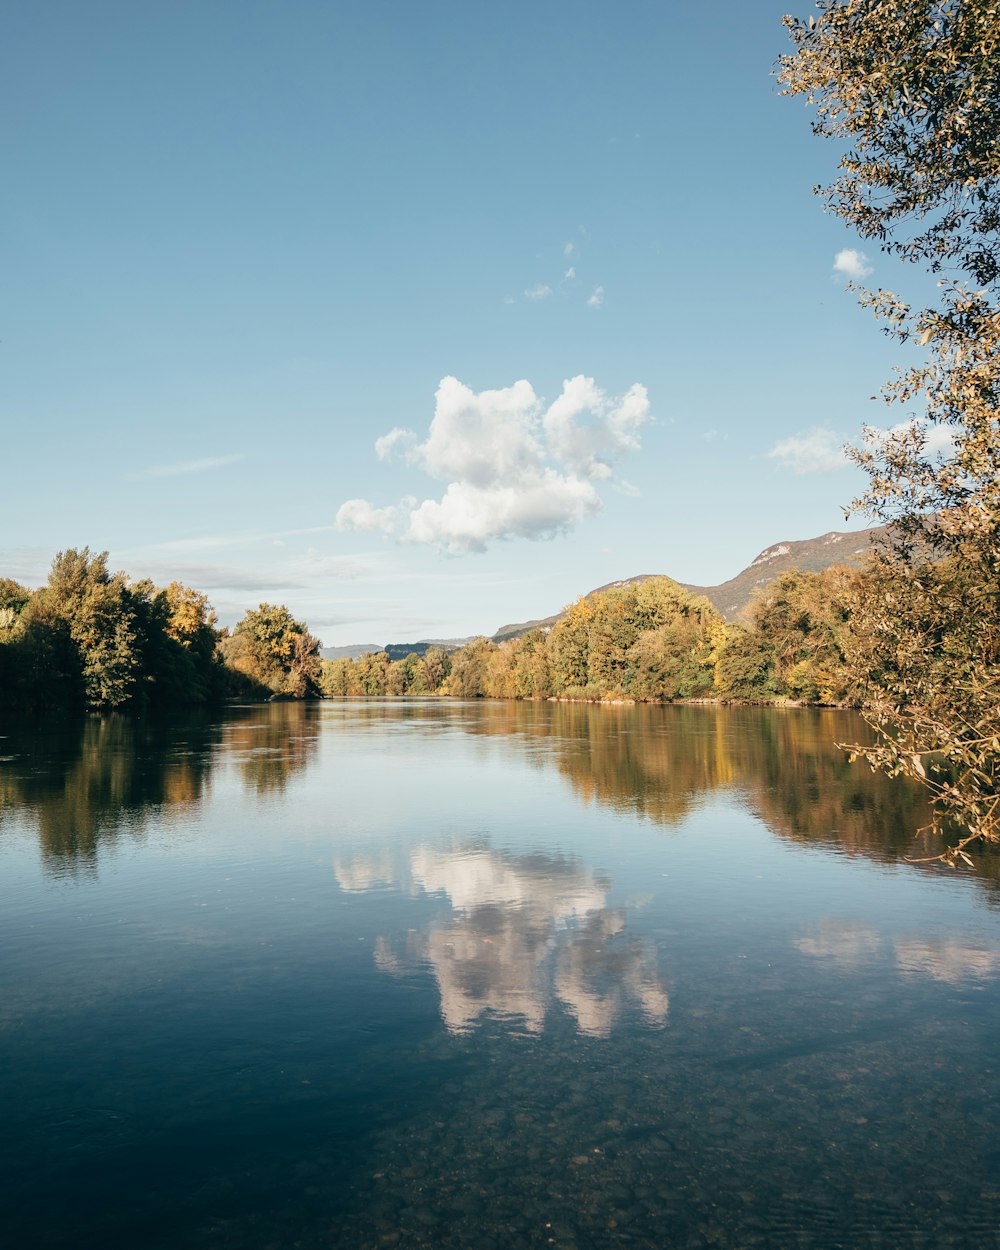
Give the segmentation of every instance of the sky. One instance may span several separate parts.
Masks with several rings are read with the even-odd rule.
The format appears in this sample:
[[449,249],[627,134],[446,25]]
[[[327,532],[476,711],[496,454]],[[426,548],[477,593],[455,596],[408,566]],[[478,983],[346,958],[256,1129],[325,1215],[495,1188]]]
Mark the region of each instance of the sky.
[[226,626],[262,602],[285,603],[327,646],[463,637],[550,614],[600,584],[645,572],[709,586],[735,575],[768,545],[866,524],[843,513],[865,481],[840,450],[868,424],[890,426],[901,417],[872,400],[900,357],[845,286],[852,277],[901,290],[913,278],[826,212],[811,187],[832,177],[840,152],[812,134],[805,104],[779,96],[772,68],[788,42],[780,20],[792,0],[722,0],[713,6],[578,0],[491,5],[445,0],[199,0],[5,0],[1,93],[3,297],[0,307],[0,423],[5,458],[0,506],[0,574],[39,586],[57,550],[88,546],[134,578],[182,581],[206,593]]

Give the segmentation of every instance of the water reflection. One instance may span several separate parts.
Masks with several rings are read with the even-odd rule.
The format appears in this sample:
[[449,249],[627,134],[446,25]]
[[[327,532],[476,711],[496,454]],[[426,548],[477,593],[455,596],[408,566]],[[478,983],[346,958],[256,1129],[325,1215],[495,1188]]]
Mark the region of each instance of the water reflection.
[[836,741],[867,741],[869,732],[863,721],[853,713],[823,710],[690,705],[665,708],[627,705],[495,703],[486,705],[469,732],[551,742],[558,768],[585,800],[644,817],[666,826],[679,825],[708,792],[736,787],[744,791],[751,807],[777,834],[803,841],[830,840],[848,850],[877,851],[879,858],[913,852],[912,832],[930,819],[919,790],[904,784],[891,784],[862,765],[852,765],[846,752],[835,749]]
[[[676,828],[715,791],[732,792],[779,837],[890,862],[938,848],[912,833],[930,818],[918,789],[872,773],[832,745],[838,740],[864,740],[867,727],[853,714],[815,710],[702,706],[648,707],[503,702],[470,704],[432,700],[417,702],[279,704],[230,709],[223,717],[189,716],[181,720],[153,722],[111,717],[0,726],[0,832],[12,816],[27,815],[36,827],[45,865],[61,872],[93,869],[101,846],[142,834],[150,809],[167,818],[194,812],[208,795],[214,774],[223,767],[253,795],[279,794],[316,764],[321,734],[406,733],[433,741],[447,735],[492,741],[541,769],[555,769],[584,802],[647,820],[666,829]],[[1000,856],[979,852],[974,874],[993,889],[1000,878]]]
[[[713,791],[733,791],[778,836],[807,845],[814,844],[887,862],[937,854],[940,843],[921,832],[930,824],[930,810],[919,787],[872,771],[863,762],[853,763],[836,742],[870,742],[871,732],[857,713],[828,709],[739,707],[711,705],[639,706],[571,703],[551,704],[500,702],[485,705],[480,716],[462,727],[469,733],[512,738],[549,748],[533,757],[542,765],[551,760],[584,801],[643,818],[668,828],[678,827]],[[1000,883],[1000,853],[979,847],[973,874],[994,892]]]
[[246,789],[257,794],[282,793],[292,777],[305,772],[316,757],[321,726],[320,711],[316,703],[280,703],[243,709],[240,715],[226,723],[218,755],[235,763],[240,777]]
[[883,935],[871,925],[829,917],[822,920],[816,929],[795,939],[794,945],[803,955],[830,963],[844,971],[853,973],[880,958],[891,958],[904,977],[926,977],[958,987],[993,979],[1000,975],[1000,946],[987,945],[980,939],[966,939],[954,936],[935,938],[907,935]]
[[0,833],[10,817],[26,818],[36,829],[44,866],[55,875],[94,874],[100,849],[145,835],[151,816],[168,823],[196,814],[210,792],[213,774],[222,763],[231,763],[245,788],[256,793],[281,792],[292,776],[305,770],[316,755],[320,722],[314,704],[280,704],[240,709],[226,719],[206,713],[152,720],[113,715],[63,719],[42,718],[31,724],[5,724],[0,731]]
[[628,934],[626,909],[607,906],[611,882],[573,858],[543,854],[514,855],[478,845],[447,849],[422,846],[413,849],[402,875],[395,878],[387,857],[336,864],[337,882],[350,891],[391,883],[413,892],[443,896],[450,903],[450,915],[397,944],[385,936],[378,940],[374,960],[381,971],[401,977],[421,967],[430,967],[437,982],[442,1020],[451,1034],[466,1033],[487,1016],[510,1021],[530,1033],[541,1033],[554,998],[567,1009],[582,1034],[606,1038],[630,1001],[636,1003],[647,1025],[663,1026],[668,1014],[668,994],[659,977],[654,946]]
[[220,739],[220,726],[207,718],[192,717],[180,726],[172,722],[152,723],[122,716],[88,717],[81,720],[43,721],[29,733],[22,729],[4,735],[4,762],[0,770],[0,813],[26,814],[36,827],[43,861],[53,873],[93,872],[100,844],[111,846],[124,837],[142,836],[151,812],[192,810],[200,803],[209,784],[212,748]]

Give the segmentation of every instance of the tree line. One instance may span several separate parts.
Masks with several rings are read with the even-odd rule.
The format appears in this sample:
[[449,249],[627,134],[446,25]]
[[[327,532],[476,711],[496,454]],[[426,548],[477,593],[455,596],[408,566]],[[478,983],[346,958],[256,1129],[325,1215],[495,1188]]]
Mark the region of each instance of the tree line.
[[86,547],[57,553],[45,585],[33,591],[8,578],[0,578],[0,707],[15,710],[86,708],[98,711],[131,710],[141,712],[174,706],[217,703],[228,698],[310,697],[319,694],[319,641],[281,605],[264,604],[247,613],[231,632],[218,626],[216,615],[205,595],[176,581],[159,588],[147,579],[133,581],[123,573],[109,573],[106,552],[93,554]]
[[667,577],[656,577],[590,594],[571,605],[550,632],[535,630],[500,644],[482,636],[450,654],[437,647],[393,661],[384,651],[322,662],[321,688],[327,696],[445,695],[466,698],[620,700],[647,702],[704,699],[767,703],[787,699],[814,704],[861,705],[867,683],[851,622],[866,593],[866,571],[840,566],[817,572],[788,572],[759,592],[746,624],[728,623],[705,597],[690,594]]
[[107,555],[84,548],[57,553],[46,584],[33,591],[8,578],[0,580],[0,709],[71,708],[144,711],[238,699],[435,695],[467,698],[665,701],[712,698],[749,703],[791,699],[809,703],[860,704],[865,684],[857,668],[858,647],[851,622],[865,593],[865,573],[846,568],[786,573],[759,594],[746,625],[727,623],[706,598],[692,595],[664,576],[615,587],[578,599],[548,633],[537,630],[497,644],[483,636],[450,653],[438,647],[394,661],[382,650],[353,659],[320,660],[320,641],[283,605],[260,604],[230,630],[221,627],[205,594],[175,581],[163,587],[108,571]]

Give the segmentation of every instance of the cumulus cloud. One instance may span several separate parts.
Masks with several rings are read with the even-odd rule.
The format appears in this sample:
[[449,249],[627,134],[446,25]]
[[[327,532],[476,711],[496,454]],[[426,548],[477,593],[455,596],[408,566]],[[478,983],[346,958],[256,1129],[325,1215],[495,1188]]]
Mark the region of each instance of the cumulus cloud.
[[564,277],[564,281],[573,281],[576,277],[576,270],[574,266],[570,266],[565,272]]
[[397,520],[397,509],[393,507],[375,508],[368,501],[359,498],[345,501],[338,510],[335,520],[336,528],[343,530],[353,530],[370,533],[379,532],[390,534],[395,528]]
[[389,458],[399,449],[409,449],[416,442],[416,436],[412,431],[396,427],[376,440],[375,449],[377,456],[380,460]]
[[564,255],[568,257],[574,255],[576,251],[576,246],[574,242],[570,241],[564,245],[563,251]]
[[530,300],[541,300],[547,298],[552,295],[552,288],[546,284],[539,284],[535,286],[527,289],[524,292],[525,297]]
[[768,453],[769,457],[777,460],[782,468],[801,474],[830,471],[845,467],[848,463],[843,450],[843,440],[835,432],[823,427],[817,427],[806,432],[778,441]]
[[600,308],[604,301],[604,287],[599,285],[594,290],[586,302],[588,307],[595,309]]
[[834,260],[833,269],[836,274],[843,276],[853,281],[860,281],[874,272],[867,256],[859,250],[847,248],[839,251]]
[[503,389],[475,392],[453,377],[445,377],[438,386],[434,416],[425,440],[396,429],[375,444],[394,448],[406,441],[408,461],[447,485],[440,498],[402,500],[399,506],[378,508],[361,498],[344,502],[336,516],[338,528],[393,534],[403,541],[436,545],[453,554],[485,550],[491,541],[504,538],[544,539],[566,531],[600,510],[602,502],[595,483],[612,481],[617,458],[640,447],[640,431],[650,417],[647,391],[637,383],[622,398],[612,399],[589,378],[579,376],[566,381],[558,398],[547,408],[525,379]]

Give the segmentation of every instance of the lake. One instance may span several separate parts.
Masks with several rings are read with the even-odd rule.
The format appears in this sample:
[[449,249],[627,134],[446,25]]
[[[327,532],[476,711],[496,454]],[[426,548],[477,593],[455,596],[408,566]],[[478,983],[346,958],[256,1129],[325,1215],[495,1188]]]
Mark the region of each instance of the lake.
[[706,1247],[991,1247],[1000,1245],[1000,859],[982,854],[968,873],[906,862],[928,845],[912,834],[928,818],[917,792],[851,763],[834,744],[864,736],[862,721],[838,711],[691,706],[644,707],[425,700],[279,704],[161,722],[96,717],[0,727],[0,1235],[7,1246],[161,1250],[409,1247],[463,1250]]

